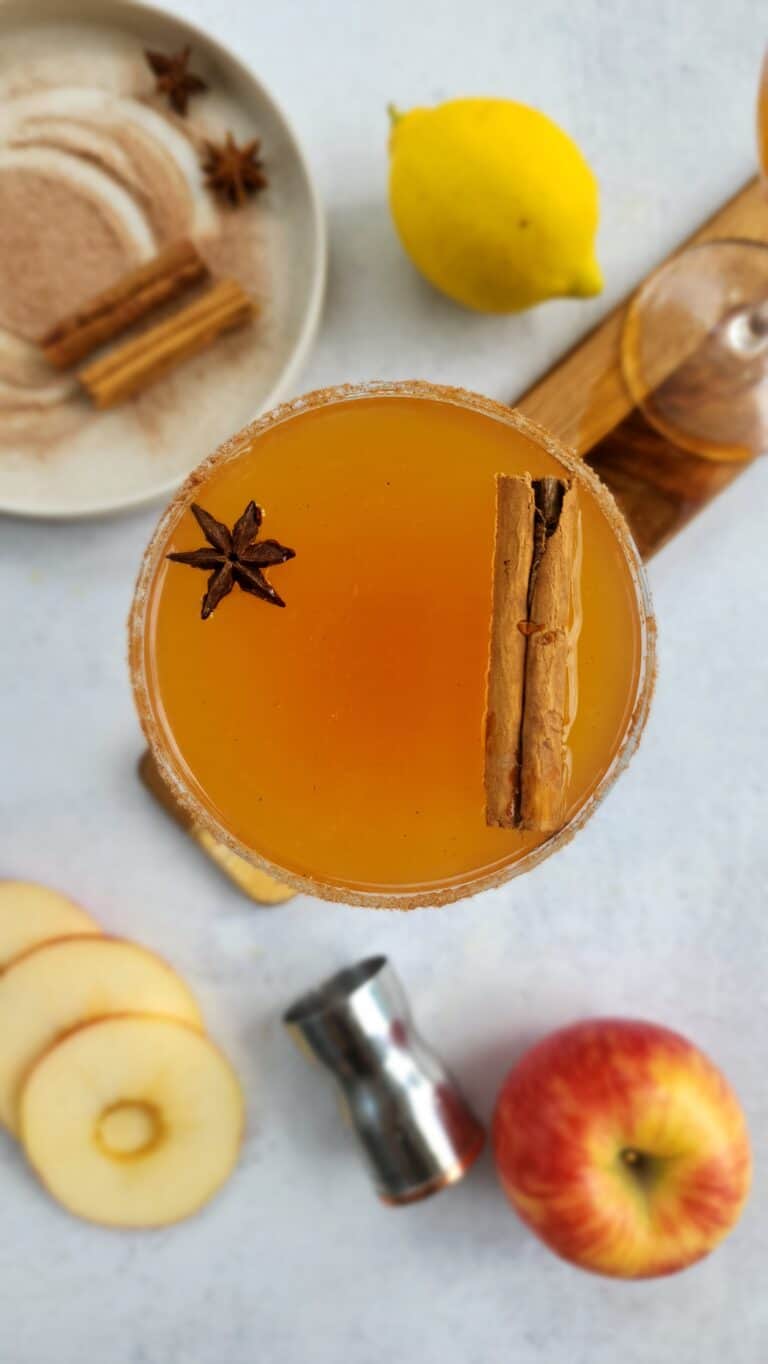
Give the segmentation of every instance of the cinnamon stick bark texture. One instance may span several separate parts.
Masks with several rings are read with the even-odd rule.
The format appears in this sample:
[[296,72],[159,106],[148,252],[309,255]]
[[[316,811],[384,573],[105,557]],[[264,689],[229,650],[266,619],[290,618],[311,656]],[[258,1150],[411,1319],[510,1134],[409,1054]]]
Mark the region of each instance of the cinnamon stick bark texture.
[[580,615],[581,521],[576,488],[554,478],[536,480],[498,475],[492,621],[487,688],[485,778],[487,824],[549,833],[558,830],[564,821],[570,767],[567,740],[574,709],[576,648]]
[[567,487],[557,479],[546,478],[536,482],[537,536],[541,555],[534,551],[528,614],[531,623],[539,627],[527,638],[524,705],[522,715],[522,752],[519,827],[540,832],[555,832],[564,822],[570,765],[567,741],[570,724],[570,670],[574,664],[576,642],[572,625],[580,619],[579,604],[574,599],[579,583],[581,521],[576,487]]
[[517,822],[520,784],[521,724],[527,643],[526,636],[517,626],[528,617],[528,597],[534,545],[535,500],[531,479],[496,475],[496,522],[494,554],[492,622],[486,712],[485,757],[486,823],[501,827],[513,827]]
[[169,245],[151,260],[125,275],[111,288],[95,296],[75,312],[55,325],[41,341],[44,357],[58,369],[64,369],[86,357],[95,349],[118,335],[159,306],[175,298],[207,274],[207,267],[191,242],[185,240]]
[[224,280],[209,289],[199,298],[168,319],[118,347],[78,372],[77,378],[98,408],[108,408],[141,391],[160,378],[178,363],[208,346],[224,332],[238,327],[252,320],[256,306],[235,280]]

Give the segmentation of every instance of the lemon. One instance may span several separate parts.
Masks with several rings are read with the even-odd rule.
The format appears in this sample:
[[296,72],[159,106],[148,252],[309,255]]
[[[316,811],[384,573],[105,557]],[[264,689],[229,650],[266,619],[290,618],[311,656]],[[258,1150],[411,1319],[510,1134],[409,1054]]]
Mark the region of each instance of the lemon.
[[548,116],[517,102],[493,98],[464,98],[404,113],[390,110],[393,123],[390,139],[390,207],[401,242],[414,264],[434,286],[461,304],[480,311],[499,313],[518,311],[553,296],[590,296],[600,292],[603,282],[593,246],[598,220],[598,189],[596,179],[576,144]]

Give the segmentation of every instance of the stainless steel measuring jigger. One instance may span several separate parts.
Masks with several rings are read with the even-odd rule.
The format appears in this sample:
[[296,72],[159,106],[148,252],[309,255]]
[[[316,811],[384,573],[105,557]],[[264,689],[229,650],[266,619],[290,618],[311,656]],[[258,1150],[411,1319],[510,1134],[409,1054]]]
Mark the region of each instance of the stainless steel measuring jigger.
[[404,1204],[421,1199],[459,1180],[475,1161],[485,1142],[484,1130],[471,1111],[452,1077],[415,1029],[404,990],[386,958],[378,955],[348,967],[299,999],[286,1011],[283,1022],[303,1052],[327,1067],[341,1088],[342,1106],[362,1146],[380,1199],[389,1204]]

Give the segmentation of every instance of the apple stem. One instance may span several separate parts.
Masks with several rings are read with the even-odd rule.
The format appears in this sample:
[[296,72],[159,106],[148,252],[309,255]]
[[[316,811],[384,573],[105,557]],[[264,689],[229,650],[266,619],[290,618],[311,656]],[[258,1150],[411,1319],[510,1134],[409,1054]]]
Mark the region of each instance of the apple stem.
[[638,1185],[647,1188],[653,1184],[658,1174],[658,1165],[653,1156],[633,1147],[626,1147],[620,1153],[620,1159]]

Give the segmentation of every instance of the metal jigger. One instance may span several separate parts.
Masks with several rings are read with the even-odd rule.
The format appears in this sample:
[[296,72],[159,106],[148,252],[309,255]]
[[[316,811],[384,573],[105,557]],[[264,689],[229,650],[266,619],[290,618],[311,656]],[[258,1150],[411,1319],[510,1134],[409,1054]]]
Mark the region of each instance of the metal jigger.
[[354,1129],[366,1156],[379,1197],[388,1204],[405,1204],[426,1197],[461,1179],[484,1147],[485,1134],[448,1071],[415,1030],[403,987],[384,956],[366,959],[342,971],[295,1002],[284,1015],[284,1023],[302,1051],[331,1071],[340,1086],[343,1110]]

